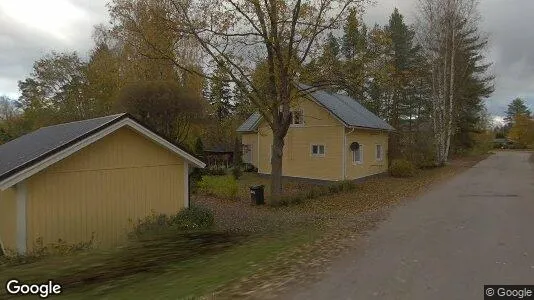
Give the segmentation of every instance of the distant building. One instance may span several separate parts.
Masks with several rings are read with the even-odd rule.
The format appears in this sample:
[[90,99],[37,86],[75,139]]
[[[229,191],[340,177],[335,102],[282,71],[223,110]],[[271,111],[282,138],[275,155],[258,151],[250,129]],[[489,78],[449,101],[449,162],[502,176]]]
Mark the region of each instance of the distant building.
[[232,146],[220,144],[208,148],[204,150],[204,160],[208,167],[219,167],[228,168],[234,164],[234,150]]

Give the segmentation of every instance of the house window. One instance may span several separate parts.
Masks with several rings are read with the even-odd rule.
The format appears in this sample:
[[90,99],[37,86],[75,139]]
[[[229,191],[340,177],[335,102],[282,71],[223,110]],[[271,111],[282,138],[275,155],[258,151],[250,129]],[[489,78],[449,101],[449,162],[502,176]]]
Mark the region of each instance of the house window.
[[291,112],[291,124],[294,125],[304,125],[304,118],[303,111],[301,110],[295,110]]
[[358,149],[352,150],[352,158],[353,164],[362,164],[363,162],[363,145],[360,144]]
[[383,149],[382,145],[376,145],[376,160],[378,161],[382,161],[383,159]]
[[323,145],[312,145],[311,148],[311,155],[313,156],[324,157],[325,153],[325,146]]

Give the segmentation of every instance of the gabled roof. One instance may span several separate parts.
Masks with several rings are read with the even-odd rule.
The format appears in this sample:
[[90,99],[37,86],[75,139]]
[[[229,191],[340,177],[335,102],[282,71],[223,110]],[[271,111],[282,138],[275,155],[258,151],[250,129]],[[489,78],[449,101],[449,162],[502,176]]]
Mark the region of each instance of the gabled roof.
[[[393,127],[360,104],[357,100],[345,95],[332,93],[302,84],[298,84],[299,89],[305,91],[309,91],[309,98],[330,112],[341,122],[347,127],[365,128],[392,131],[396,131]],[[251,132],[256,131],[261,121],[261,115],[258,113],[254,113],[238,128],[237,132]]]
[[17,183],[75,152],[124,126],[128,126],[167,149],[182,157],[193,165],[201,168],[206,165],[193,155],[185,150],[153,132],[127,114],[123,113],[104,117],[44,127],[9,142],[0,146],[0,189],[5,189]]
[[261,120],[261,116],[259,112],[255,112],[237,129],[237,132],[248,132],[255,131],[259,125]]

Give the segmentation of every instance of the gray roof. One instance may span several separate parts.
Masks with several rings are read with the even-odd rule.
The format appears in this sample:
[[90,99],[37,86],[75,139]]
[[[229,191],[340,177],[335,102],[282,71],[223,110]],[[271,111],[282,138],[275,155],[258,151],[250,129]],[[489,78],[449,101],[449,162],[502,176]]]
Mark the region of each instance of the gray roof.
[[68,123],[41,128],[35,131],[4,144],[0,146],[0,180],[4,179],[21,170],[32,165],[37,162],[101,129],[127,116],[126,114],[117,114],[114,115],[87,120]]
[[259,112],[255,112],[237,129],[237,132],[246,132],[255,131],[259,125],[261,120],[261,116]]
[[[357,100],[345,95],[332,93],[309,86],[300,83],[298,86],[301,90],[309,91],[310,98],[330,112],[340,120],[346,127],[356,127],[392,131],[396,131],[393,127],[360,104]],[[255,113],[236,130],[239,132],[246,132],[255,131],[260,122],[261,118],[260,113]]]

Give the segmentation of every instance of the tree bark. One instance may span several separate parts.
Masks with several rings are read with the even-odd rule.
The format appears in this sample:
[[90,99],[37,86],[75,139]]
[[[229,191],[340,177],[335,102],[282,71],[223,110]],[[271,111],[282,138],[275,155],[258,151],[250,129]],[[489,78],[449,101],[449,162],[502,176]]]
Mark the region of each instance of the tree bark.
[[284,138],[285,134],[281,134],[280,129],[276,132],[273,132],[273,138],[271,150],[271,190],[270,205],[277,205],[279,202],[282,195],[282,178],[283,156]]
[[449,152],[450,148],[450,142],[452,133],[454,96],[455,87],[454,83],[455,77],[455,70],[456,34],[455,35],[456,27],[455,21],[456,15],[456,0],[448,0],[452,2],[452,6],[450,14],[450,25],[451,40],[450,61],[449,88],[448,119],[446,135],[446,141],[444,157],[444,164],[448,161]]

